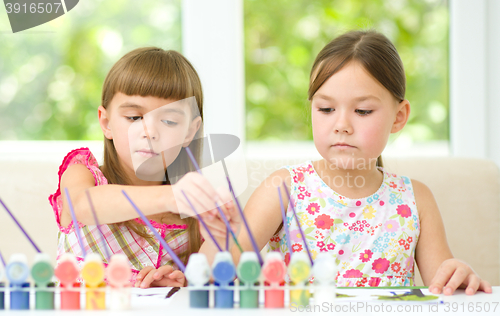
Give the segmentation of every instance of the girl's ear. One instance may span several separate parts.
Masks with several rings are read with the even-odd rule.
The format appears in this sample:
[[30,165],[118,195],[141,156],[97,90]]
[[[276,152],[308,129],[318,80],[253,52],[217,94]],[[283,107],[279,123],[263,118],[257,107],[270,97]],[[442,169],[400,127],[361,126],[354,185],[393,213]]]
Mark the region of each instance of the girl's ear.
[[100,125],[104,135],[107,139],[113,139],[112,132],[109,126],[109,120],[107,111],[101,104],[98,109],[98,117]]
[[197,117],[191,121],[189,129],[184,141],[183,146],[184,147],[190,146],[189,145],[193,139],[200,127],[202,122],[202,120],[200,116]]
[[403,100],[398,104],[397,109],[396,117],[391,130],[391,133],[395,133],[400,131],[406,124],[408,120],[410,113],[410,104],[408,100]]

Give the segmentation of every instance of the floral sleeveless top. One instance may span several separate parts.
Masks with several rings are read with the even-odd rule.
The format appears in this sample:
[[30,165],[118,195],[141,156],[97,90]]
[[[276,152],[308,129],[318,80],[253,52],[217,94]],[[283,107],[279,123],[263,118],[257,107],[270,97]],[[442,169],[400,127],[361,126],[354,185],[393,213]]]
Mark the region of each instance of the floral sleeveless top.
[[[169,264],[177,268],[170,256],[163,248],[156,238],[146,239],[137,234],[125,226],[115,224],[101,225],[104,239],[95,225],[85,225],[78,222],[86,253],[94,252],[101,256],[106,267],[107,262],[105,246],[110,254],[123,253],[128,257],[133,274],[130,281],[133,286],[140,270],[148,266],[158,267]],[[59,228],[58,237],[58,246],[57,261],[63,253],[72,253],[76,256],[78,264],[82,264],[84,259],[82,250],[78,242],[73,221],[66,227],[61,226],[60,221],[62,206],[62,200],[60,184],[61,177],[66,169],[73,164],[82,164],[90,170],[94,177],[96,186],[109,184],[101,171],[95,158],[88,148],[81,148],[72,151],[66,155],[58,171],[59,183],[57,191],[49,197],[49,201],[54,211],[57,224]],[[174,225],[160,224],[150,219],[152,224],[175,252],[181,258],[187,254],[188,248],[188,238],[187,225]],[[149,235],[153,235],[149,228],[145,226],[146,231]],[[136,219],[137,223],[144,224],[141,219]]]
[[[419,221],[412,184],[409,178],[390,173],[379,167],[383,175],[383,183],[373,195],[358,199],[350,199],[335,192],[322,180],[313,167],[312,160],[299,165],[283,167],[291,173],[291,199],[296,211],[313,259],[321,252],[330,252],[337,260],[337,286],[350,287],[405,286],[414,286],[414,260],[415,250],[420,230]],[[292,211],[289,205],[286,215],[290,236],[286,236],[283,228],[270,239],[268,251],[280,251],[284,256],[287,264],[291,258],[286,239],[290,237],[292,252],[306,252],[303,242]]]

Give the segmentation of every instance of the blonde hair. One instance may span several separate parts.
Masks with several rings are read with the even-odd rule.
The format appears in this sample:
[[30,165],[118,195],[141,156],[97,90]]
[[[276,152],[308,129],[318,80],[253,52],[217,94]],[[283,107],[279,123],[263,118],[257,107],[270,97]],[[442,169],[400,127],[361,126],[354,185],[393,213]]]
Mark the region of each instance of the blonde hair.
[[[129,95],[150,96],[166,99],[179,100],[194,96],[199,108],[191,113],[199,113],[203,120],[203,97],[201,83],[196,71],[187,59],[178,52],[171,50],[165,50],[155,47],[145,47],[136,49],[128,53],[115,63],[109,72],[103,84],[102,105],[106,110],[115,94],[119,92]],[[112,140],[104,137],[104,164],[100,167],[109,184],[122,184],[127,185],[132,184],[121,166]],[[180,259],[186,262],[189,254],[198,251],[201,245],[201,237],[197,220],[193,218],[186,218],[189,240],[188,253]],[[169,169],[184,173],[195,170],[190,163],[186,150],[183,147]],[[145,238],[152,238],[146,231],[143,225],[138,224],[135,219],[117,224],[123,225]],[[202,151],[201,142],[192,142],[189,147],[199,162]],[[194,139],[200,138],[204,133],[201,127],[196,134]],[[171,184],[167,172],[165,184]],[[179,217],[176,213],[169,216]]]

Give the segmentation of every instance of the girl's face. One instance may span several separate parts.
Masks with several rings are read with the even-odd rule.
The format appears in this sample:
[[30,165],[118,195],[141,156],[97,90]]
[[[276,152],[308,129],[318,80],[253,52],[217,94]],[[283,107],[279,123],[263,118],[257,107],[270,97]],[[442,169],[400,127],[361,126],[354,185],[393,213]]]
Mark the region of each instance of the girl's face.
[[194,97],[179,101],[149,96],[145,97],[139,96],[128,96],[118,91],[114,96],[107,108],[99,107],[99,118],[102,129],[106,138],[112,139],[121,164],[129,177],[138,184],[145,180],[150,184],[154,184],[163,180],[166,168],[173,162],[178,155],[182,147],[188,146],[193,139],[201,124],[201,117],[192,113],[190,104],[194,101]]
[[314,143],[320,154],[335,167],[341,169],[366,169],[375,166],[376,160],[382,152],[387,143],[389,135],[402,129],[406,123],[410,112],[410,106],[407,100],[399,102],[394,98],[390,92],[375,79],[357,62],[350,62],[339,71],[330,77],[318,90],[312,98],[312,124]]

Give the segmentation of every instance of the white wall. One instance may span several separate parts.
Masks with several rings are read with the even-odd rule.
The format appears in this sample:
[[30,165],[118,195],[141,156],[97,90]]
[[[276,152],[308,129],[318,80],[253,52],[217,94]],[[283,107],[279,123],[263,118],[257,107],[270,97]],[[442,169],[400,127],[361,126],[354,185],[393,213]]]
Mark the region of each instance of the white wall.
[[500,118],[500,35],[500,19],[500,1],[494,0],[457,0],[450,2],[450,138],[452,155],[457,156],[493,159],[500,167],[500,126],[498,122]]
[[204,92],[204,103],[205,133],[226,133],[238,136],[243,143],[245,137],[244,77],[243,28],[243,5],[242,0],[182,0],[182,33],[183,45],[182,52],[194,65],[201,79]]

